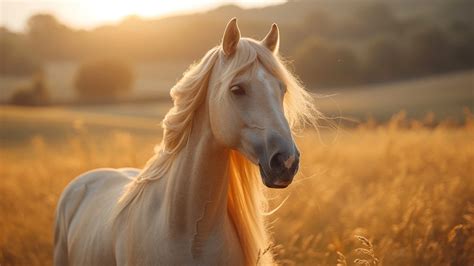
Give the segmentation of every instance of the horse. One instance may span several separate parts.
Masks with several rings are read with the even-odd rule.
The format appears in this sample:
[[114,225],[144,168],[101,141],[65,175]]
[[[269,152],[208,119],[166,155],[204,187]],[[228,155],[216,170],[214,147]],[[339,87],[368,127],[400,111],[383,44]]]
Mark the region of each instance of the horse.
[[163,138],[152,157],[143,168],[97,169],[78,176],[63,191],[56,210],[54,248],[54,265],[242,265],[273,264],[274,259],[269,248],[271,237],[265,218],[268,203],[262,189],[262,183],[270,188],[285,188],[290,184],[298,170],[300,154],[294,141],[295,129],[313,121],[315,112],[311,96],[291,72],[279,54],[280,34],[277,24],[273,24],[267,35],[260,41],[242,37],[236,19],[232,18],[227,24],[220,44],[208,51],[198,63],[191,65],[171,90],[173,105],[162,122]]

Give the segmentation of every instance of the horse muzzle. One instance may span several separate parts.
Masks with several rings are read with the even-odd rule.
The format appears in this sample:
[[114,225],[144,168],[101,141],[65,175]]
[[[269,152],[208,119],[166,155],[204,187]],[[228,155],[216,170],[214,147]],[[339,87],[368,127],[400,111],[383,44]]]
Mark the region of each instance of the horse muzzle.
[[270,188],[286,188],[292,181],[298,170],[299,166],[299,152],[295,149],[294,153],[290,155],[287,153],[281,152],[274,154],[267,165],[259,164],[260,173],[262,178],[263,183]]

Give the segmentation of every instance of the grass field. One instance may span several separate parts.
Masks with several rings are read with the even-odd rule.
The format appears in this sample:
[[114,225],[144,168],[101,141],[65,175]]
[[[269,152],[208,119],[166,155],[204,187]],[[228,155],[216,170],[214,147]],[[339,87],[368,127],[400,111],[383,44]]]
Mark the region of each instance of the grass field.
[[[432,118],[415,122],[405,118],[402,112],[381,126],[369,121],[355,128],[326,130],[319,135],[312,131],[303,132],[297,140],[302,153],[301,171],[288,190],[268,191],[273,197],[272,204],[277,206],[286,196],[290,196],[281,209],[269,217],[274,235],[274,252],[279,262],[285,265],[374,265],[376,260],[382,265],[474,265],[474,122],[471,114],[466,112],[464,125],[454,126],[450,123],[432,124]],[[52,226],[55,206],[60,193],[68,182],[80,173],[99,167],[141,167],[151,154],[153,145],[159,142],[160,134],[156,117],[140,117],[100,114],[57,108],[36,109],[20,108],[1,108],[0,191],[0,265],[50,265],[52,258]]]

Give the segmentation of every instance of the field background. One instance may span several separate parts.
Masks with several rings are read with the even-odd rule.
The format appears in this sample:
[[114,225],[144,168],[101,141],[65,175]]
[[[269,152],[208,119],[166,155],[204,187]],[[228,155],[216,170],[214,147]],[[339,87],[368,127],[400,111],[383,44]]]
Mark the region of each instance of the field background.
[[[474,163],[474,121],[469,106],[455,105],[464,101],[472,102],[472,98],[430,97],[428,93],[422,100],[435,105],[419,119],[415,119],[408,113],[420,115],[416,109],[397,113],[385,122],[368,121],[355,114],[348,124],[335,118],[329,120],[332,127],[301,132],[297,140],[302,153],[302,163],[300,172],[289,189],[282,191],[267,191],[274,199],[271,204],[275,206],[289,196],[282,208],[269,218],[274,236],[273,252],[282,265],[332,265],[357,262],[374,264],[375,257],[381,265],[471,265],[474,261]],[[68,182],[81,173],[99,167],[141,167],[152,154],[153,146],[160,141],[161,132],[159,122],[170,106],[168,101],[161,102],[91,106],[21,107],[8,106],[0,107],[1,121],[0,184],[0,264],[5,265],[50,265],[52,257],[52,226],[57,199]],[[357,108],[363,114],[360,103],[365,99],[373,112],[380,103],[371,99],[369,89],[351,93],[368,96],[363,99],[342,94],[340,100],[321,98],[319,102],[323,106],[337,103],[337,111]],[[386,86],[400,86],[395,91],[410,91],[408,86],[429,87],[435,84],[445,84],[447,90],[469,82],[470,72],[436,80],[428,79],[414,83],[391,84]],[[373,250],[356,239],[355,234],[365,237],[373,244]],[[378,112],[383,118],[392,109]],[[423,106],[416,102],[407,106]]]

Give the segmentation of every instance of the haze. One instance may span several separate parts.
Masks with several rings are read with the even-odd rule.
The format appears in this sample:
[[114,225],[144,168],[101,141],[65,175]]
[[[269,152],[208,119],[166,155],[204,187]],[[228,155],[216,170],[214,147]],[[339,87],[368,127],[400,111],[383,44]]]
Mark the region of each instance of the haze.
[[113,23],[119,21],[125,17],[132,15],[136,15],[142,17],[159,17],[184,13],[203,11],[225,4],[236,4],[245,8],[266,6],[285,2],[285,0],[255,0],[251,1],[241,0],[183,0],[177,1],[155,0],[102,0],[98,1],[92,0],[53,0],[48,1],[26,0],[0,0],[0,20],[2,26],[14,31],[24,31],[28,18],[34,14],[41,13],[48,13],[53,15],[67,24],[77,28],[89,29],[105,23]]

